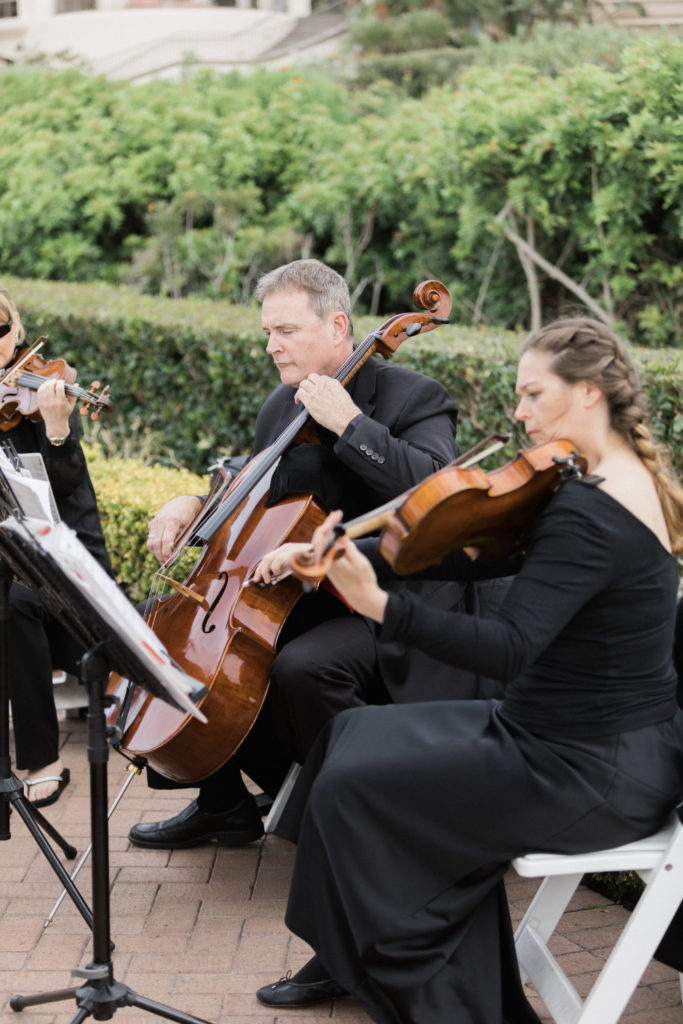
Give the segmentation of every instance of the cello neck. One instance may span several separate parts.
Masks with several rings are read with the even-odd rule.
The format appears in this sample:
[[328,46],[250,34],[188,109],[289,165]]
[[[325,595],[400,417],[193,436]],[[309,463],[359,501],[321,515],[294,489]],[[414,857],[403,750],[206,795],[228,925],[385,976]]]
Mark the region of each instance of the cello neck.
[[[235,487],[218,506],[208,515],[194,532],[193,536],[200,541],[207,543],[247,497],[258,483],[270,472],[282,455],[290,446],[310,418],[308,411],[303,407],[293,420],[265,450],[243,470]],[[335,374],[334,379],[345,385],[349,382],[376,349],[380,339],[377,331],[373,331],[357,346]]]

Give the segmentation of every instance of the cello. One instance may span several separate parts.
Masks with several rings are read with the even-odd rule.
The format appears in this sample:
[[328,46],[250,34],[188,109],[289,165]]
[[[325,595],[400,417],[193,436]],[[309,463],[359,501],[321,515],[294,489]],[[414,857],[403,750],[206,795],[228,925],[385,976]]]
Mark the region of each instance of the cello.
[[[302,593],[301,583],[293,579],[268,594],[243,585],[267,550],[289,541],[308,541],[325,516],[324,508],[310,495],[288,497],[269,508],[267,500],[271,479],[283,453],[300,440],[309,440],[310,416],[304,408],[269,447],[257,454],[218,497],[210,497],[177,546],[178,564],[164,567],[159,576],[174,592],[156,601],[147,620],[182,669],[207,687],[208,694],[199,705],[209,722],[205,726],[113,673],[107,691],[121,707],[121,714],[110,711],[109,724],[117,724],[123,736],[117,746],[124,755],[140,759],[166,777],[181,783],[195,783],[217,771],[235,752],[256,720],[266,695],[270,671],[281,629]],[[335,374],[335,379],[345,385],[375,352],[389,359],[405,339],[431,330],[446,322],[452,301],[446,287],[438,281],[425,281],[413,291],[414,303],[424,311],[395,315],[366,337]],[[198,559],[181,583],[176,580],[179,567],[200,546]]]

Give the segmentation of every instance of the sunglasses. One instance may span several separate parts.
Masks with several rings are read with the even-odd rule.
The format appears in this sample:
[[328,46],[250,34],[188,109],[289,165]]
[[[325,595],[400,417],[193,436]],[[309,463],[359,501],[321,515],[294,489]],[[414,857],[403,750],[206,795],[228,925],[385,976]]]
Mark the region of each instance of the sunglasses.
[[0,338],[2,338],[9,334],[12,328],[13,324],[13,318],[12,317],[5,323],[0,325]]

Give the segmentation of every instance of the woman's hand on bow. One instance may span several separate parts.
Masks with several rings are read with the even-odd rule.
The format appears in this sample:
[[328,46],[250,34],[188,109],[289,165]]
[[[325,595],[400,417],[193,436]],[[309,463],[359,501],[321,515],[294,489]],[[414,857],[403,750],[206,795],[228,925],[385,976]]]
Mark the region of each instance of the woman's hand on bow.
[[312,539],[313,547],[317,559],[322,559],[332,543],[330,551],[334,556],[327,570],[327,577],[333,585],[354,610],[380,623],[383,622],[388,595],[379,585],[373,568],[370,562],[344,533],[333,540],[335,533],[334,528],[342,520],[342,512],[332,512],[315,532]]

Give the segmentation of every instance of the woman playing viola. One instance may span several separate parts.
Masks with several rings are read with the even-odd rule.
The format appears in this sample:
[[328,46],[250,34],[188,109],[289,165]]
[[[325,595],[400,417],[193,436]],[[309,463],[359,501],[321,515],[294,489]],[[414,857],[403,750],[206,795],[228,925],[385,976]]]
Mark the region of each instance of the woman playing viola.
[[[564,482],[534,524],[504,605],[487,620],[426,608],[409,592],[386,593],[366,556],[347,538],[327,574],[353,608],[377,622],[381,639],[402,638],[446,662],[498,676],[508,683],[503,701],[450,702],[365,708],[339,714],[319,736],[277,832],[299,843],[287,915],[288,926],[312,946],[317,955],[299,974],[259,990],[260,1001],[279,1007],[350,991],[380,1024],[515,1024],[538,1021],[521,990],[502,878],[512,857],[534,850],[574,853],[633,841],[656,830],[683,794],[683,713],[677,710],[672,650],[678,574],[675,556],[683,547],[683,495],[649,433],[644,396],[626,346],[606,326],[589,318],[556,321],[527,339],[518,365],[516,414],[534,444],[567,438],[587,460],[588,476]],[[483,570],[463,552],[455,552],[429,575],[463,578]],[[332,515],[313,541],[321,551],[339,517]],[[283,556],[275,551],[258,570],[264,578],[279,568]]]
[[[12,582],[10,590],[11,620],[10,667],[10,689],[17,767],[23,774],[28,799],[37,806],[46,806],[57,799],[70,779],[59,754],[59,733],[52,683],[53,656],[58,655],[57,667],[73,670],[80,651],[43,605],[36,594],[18,582]],[[0,433],[0,441],[9,440],[19,454],[37,452],[42,456],[62,520],[76,532],[79,538],[110,574],[111,570],[98,515],[95,496],[79,439],[79,414],[74,409],[76,399],[67,396],[63,379],[47,379],[36,391],[40,420],[22,418],[10,429]],[[9,367],[19,357],[24,346],[24,331],[16,305],[6,290],[0,289],[0,368]]]

